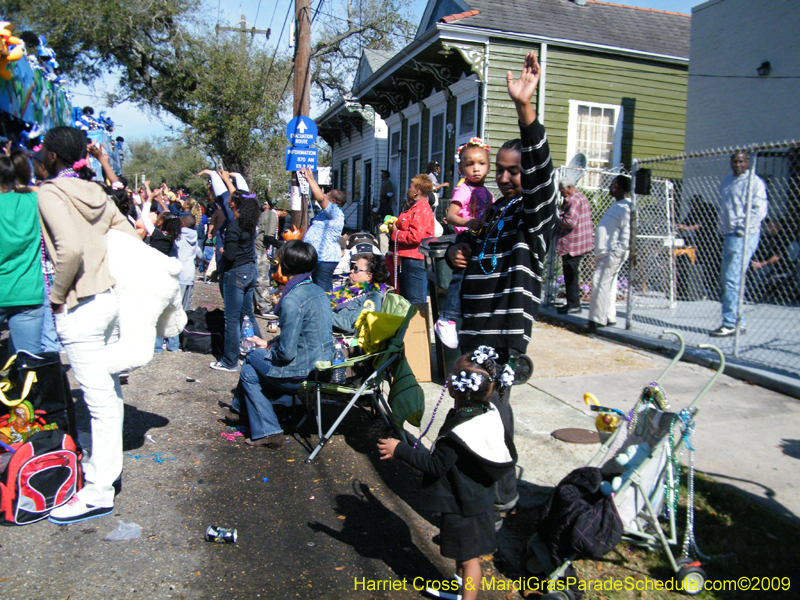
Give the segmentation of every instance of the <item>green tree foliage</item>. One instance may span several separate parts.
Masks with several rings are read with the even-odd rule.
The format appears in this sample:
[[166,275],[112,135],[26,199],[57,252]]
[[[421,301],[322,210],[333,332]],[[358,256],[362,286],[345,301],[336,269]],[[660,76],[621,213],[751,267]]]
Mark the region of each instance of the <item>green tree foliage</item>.
[[416,29],[414,18],[409,9],[411,0],[342,0],[337,4],[322,3],[314,22],[319,25],[319,35],[312,43],[312,83],[318,101],[328,105],[350,91],[363,49],[390,51],[399,50],[412,40]]
[[292,67],[288,59],[277,59],[270,71],[271,58],[268,51],[251,43],[244,45],[238,35],[230,35],[204,43],[203,54],[213,58],[205,63],[203,76],[193,94],[193,104],[189,109],[191,116],[190,140],[195,143],[206,144],[224,168],[242,173],[248,181],[253,174],[251,165],[255,162],[272,170],[278,165],[285,168],[283,151],[286,121],[282,116],[287,98],[285,83]]
[[137,174],[141,183],[142,175],[151,182],[151,187],[156,187],[164,180],[171,189],[182,188],[198,200],[204,198],[207,178],[196,176],[201,170],[210,168],[208,157],[199,149],[182,141],[159,138],[149,138],[126,143],[123,167],[123,174],[128,178],[130,187],[133,188]]

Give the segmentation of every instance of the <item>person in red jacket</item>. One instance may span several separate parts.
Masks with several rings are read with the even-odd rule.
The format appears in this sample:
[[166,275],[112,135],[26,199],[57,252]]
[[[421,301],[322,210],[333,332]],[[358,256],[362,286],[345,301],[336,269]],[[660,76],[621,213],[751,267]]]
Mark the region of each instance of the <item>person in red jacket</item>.
[[405,209],[394,223],[389,226],[392,243],[390,248],[399,258],[400,271],[399,276],[400,294],[413,304],[423,304],[427,302],[427,278],[423,256],[419,250],[421,240],[434,236],[434,215],[427,199],[433,188],[433,183],[427,175],[421,174],[413,178],[407,192],[407,200]]

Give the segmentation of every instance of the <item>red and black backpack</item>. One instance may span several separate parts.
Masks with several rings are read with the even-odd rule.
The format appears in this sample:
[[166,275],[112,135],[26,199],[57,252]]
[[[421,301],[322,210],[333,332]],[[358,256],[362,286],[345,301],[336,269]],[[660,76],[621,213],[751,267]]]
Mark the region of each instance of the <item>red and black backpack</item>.
[[27,441],[16,447],[5,471],[0,478],[0,520],[20,525],[32,523],[46,518],[51,510],[67,502],[84,485],[80,461],[75,443],[71,436],[61,430],[55,429],[38,432],[30,436]]

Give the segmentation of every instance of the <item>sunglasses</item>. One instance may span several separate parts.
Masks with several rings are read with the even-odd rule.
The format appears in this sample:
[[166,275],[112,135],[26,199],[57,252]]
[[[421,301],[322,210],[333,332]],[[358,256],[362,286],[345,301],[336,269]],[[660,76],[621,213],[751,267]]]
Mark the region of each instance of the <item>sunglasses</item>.
[[351,272],[360,273],[360,272],[369,273],[369,269],[360,269],[355,265],[351,265]]

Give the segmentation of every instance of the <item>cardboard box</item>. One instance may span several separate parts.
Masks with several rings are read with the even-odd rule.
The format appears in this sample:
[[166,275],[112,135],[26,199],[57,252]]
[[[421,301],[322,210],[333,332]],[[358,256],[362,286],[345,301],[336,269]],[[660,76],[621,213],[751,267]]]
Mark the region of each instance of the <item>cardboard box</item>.
[[431,349],[428,319],[429,312],[427,305],[415,305],[418,309],[418,313],[413,317],[404,337],[406,359],[411,367],[418,382],[428,382],[432,380],[431,373]]

